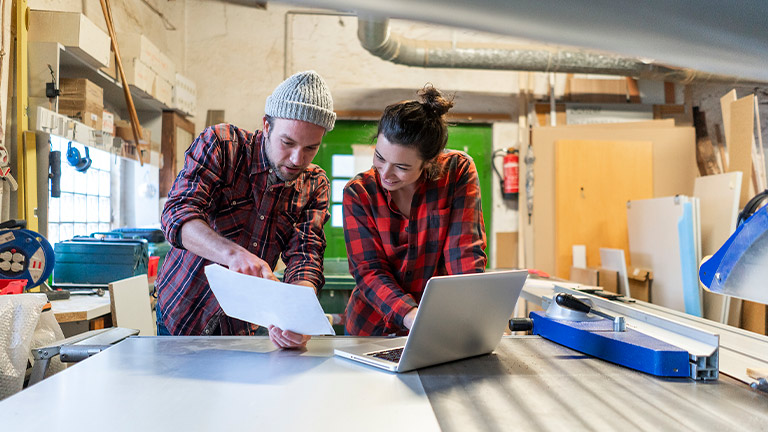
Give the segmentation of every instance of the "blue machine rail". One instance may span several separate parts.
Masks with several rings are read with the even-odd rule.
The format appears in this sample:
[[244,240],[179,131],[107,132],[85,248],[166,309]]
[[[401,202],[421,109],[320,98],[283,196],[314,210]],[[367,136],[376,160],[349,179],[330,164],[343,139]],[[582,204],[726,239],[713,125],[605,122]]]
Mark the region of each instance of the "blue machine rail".
[[533,333],[577,351],[633,369],[657,376],[670,377],[690,377],[689,355],[687,351],[631,329],[621,332],[613,332],[613,322],[606,319],[591,321],[572,321],[549,318],[542,312],[531,312],[530,316],[533,321]]

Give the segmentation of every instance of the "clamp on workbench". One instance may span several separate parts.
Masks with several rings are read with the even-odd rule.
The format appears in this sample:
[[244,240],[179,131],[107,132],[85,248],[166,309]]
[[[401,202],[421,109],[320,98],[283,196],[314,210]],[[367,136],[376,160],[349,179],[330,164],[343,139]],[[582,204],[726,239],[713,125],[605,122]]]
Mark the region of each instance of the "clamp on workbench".
[[32,349],[34,363],[28,385],[36,384],[44,378],[51,361],[58,354],[62,362],[78,362],[98,353],[128,337],[138,335],[139,330],[117,327],[95,330],[73,336],[58,342],[54,345]]

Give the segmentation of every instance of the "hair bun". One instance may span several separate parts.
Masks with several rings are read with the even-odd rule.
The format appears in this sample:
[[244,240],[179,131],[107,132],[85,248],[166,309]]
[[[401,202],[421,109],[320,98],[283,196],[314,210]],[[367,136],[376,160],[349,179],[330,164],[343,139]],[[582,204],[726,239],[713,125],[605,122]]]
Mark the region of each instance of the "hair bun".
[[447,113],[454,105],[452,98],[449,100],[443,97],[441,92],[435,88],[430,84],[428,84],[417,93],[422,98],[422,106],[427,112],[439,117],[440,117]]

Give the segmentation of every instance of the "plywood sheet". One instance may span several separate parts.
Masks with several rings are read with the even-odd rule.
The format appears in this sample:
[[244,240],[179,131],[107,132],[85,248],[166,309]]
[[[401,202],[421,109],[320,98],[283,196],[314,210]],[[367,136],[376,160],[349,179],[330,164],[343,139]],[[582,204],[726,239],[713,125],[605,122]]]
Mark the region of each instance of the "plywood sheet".
[[496,232],[496,259],[495,268],[518,268],[518,232]]
[[[742,172],[733,172],[723,174],[700,177],[695,180],[694,194],[700,201],[700,220],[702,256],[708,256],[714,254],[725,242],[735,230],[738,212],[742,177]],[[725,321],[723,306],[726,298],[721,294],[704,291],[703,295],[704,317],[721,323]],[[730,303],[727,323],[738,327],[740,320],[741,300],[732,297]]]
[[585,245],[587,252],[587,265],[597,267],[600,260],[599,249],[603,247],[622,249],[628,253],[626,214],[626,201],[651,198],[653,194],[653,170],[652,141],[615,141],[557,140],[556,145],[556,172],[555,203],[557,276],[567,278],[572,261],[572,247],[576,244]]
[[156,329],[154,320],[152,316],[149,296],[148,281],[147,275],[145,274],[113,282],[109,284],[109,293],[110,291],[113,320],[116,326],[140,330],[139,336],[152,336],[156,335]]
[[695,179],[693,196],[700,199],[702,254],[705,256],[714,254],[732,234],[736,227],[736,221],[740,206],[739,201],[743,176],[741,172],[731,172],[723,174],[699,177]]
[[752,150],[754,143],[754,121],[755,117],[754,108],[754,95],[749,95],[730,104],[730,140],[728,141],[729,163],[729,172],[740,171],[743,173],[740,200],[740,206],[743,207],[755,193],[752,187]]
[[[534,244],[534,262],[527,265],[551,273],[555,273],[555,141],[560,140],[606,140],[651,141],[653,145],[653,197],[660,197],[678,194],[692,195],[694,180],[698,174],[695,155],[695,135],[693,127],[674,127],[673,120],[666,122],[673,127],[657,127],[658,121],[616,125],[603,125],[550,127],[534,128],[532,132],[532,144],[535,160],[533,165],[535,182],[533,198],[532,237]],[[521,164],[521,179],[526,179],[527,169],[526,164]]]
[[672,128],[676,126],[674,119],[656,119],[652,120],[627,122],[606,123],[596,124],[574,124],[565,126],[563,127],[576,128],[589,128],[612,129],[627,129],[650,128]]
[[721,96],[720,102],[722,114],[723,124],[723,129],[726,147],[731,145],[731,103],[737,100],[736,90],[732,88],[732,90],[722,97]]
[[741,319],[741,327],[747,330],[764,335],[768,334],[768,307],[767,305],[744,300]]

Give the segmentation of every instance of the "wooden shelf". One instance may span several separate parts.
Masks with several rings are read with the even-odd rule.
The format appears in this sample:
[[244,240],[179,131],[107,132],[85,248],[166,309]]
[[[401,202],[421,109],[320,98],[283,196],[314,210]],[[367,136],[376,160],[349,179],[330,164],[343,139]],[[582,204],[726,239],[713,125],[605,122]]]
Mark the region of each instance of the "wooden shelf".
[[[61,53],[59,70],[62,78],[86,78],[99,86],[103,89],[104,97],[104,101],[122,109],[126,109],[122,83],[108,75],[99,69],[95,69],[73,51],[62,48]],[[150,95],[144,91],[134,86],[130,86],[134,104],[137,111],[153,111],[159,114],[164,110],[172,110],[172,108],[155,99]]]

